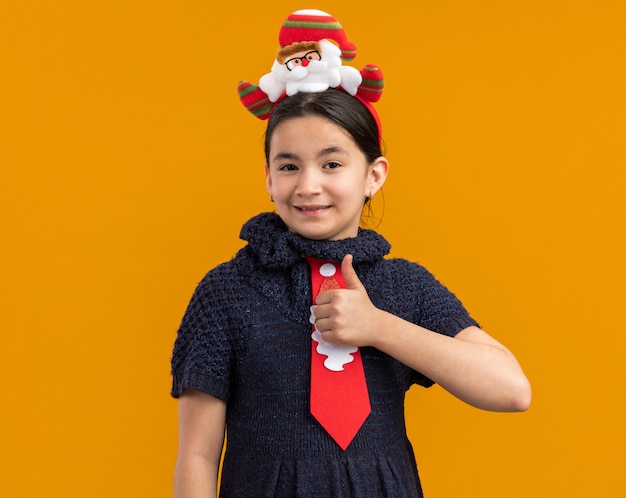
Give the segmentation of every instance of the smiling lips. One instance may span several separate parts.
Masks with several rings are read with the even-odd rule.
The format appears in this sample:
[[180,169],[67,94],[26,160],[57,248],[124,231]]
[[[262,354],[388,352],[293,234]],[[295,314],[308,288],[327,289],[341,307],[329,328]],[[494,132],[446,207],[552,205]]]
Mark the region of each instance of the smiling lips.
[[307,214],[315,214],[323,211],[328,209],[331,206],[323,205],[318,205],[314,206],[295,206],[296,209],[300,212]]

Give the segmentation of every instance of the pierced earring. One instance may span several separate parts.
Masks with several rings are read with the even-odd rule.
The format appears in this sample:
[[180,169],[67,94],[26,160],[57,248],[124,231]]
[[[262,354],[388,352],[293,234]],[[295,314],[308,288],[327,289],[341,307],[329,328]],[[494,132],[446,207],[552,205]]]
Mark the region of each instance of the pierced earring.
[[270,202],[274,203],[273,195],[271,193],[270,196]]

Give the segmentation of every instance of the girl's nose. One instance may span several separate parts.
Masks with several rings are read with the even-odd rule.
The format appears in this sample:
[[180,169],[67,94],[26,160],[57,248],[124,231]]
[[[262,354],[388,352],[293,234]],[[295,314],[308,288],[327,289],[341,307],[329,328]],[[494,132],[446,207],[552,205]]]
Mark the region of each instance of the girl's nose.
[[321,185],[315,171],[308,170],[304,169],[300,174],[297,188],[296,193],[299,195],[304,196],[313,195],[321,191]]

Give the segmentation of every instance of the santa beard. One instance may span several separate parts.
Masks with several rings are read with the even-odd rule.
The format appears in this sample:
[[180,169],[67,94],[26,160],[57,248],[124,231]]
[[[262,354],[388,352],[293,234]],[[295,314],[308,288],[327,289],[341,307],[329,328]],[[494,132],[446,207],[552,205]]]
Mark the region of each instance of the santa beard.
[[290,71],[283,67],[287,74],[282,75],[286,84],[286,93],[290,96],[300,92],[321,92],[331,87],[333,88],[339,86],[341,79],[339,71],[335,68],[329,68],[328,61],[311,61],[306,67],[302,66],[297,67]]

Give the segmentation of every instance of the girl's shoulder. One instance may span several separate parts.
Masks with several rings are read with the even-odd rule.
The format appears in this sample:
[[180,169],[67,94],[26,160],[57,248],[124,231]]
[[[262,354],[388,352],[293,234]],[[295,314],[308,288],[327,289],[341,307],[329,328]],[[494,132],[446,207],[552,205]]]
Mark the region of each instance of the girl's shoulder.
[[385,258],[379,264],[373,274],[368,275],[368,280],[373,292],[382,293],[395,300],[401,306],[415,307],[419,303],[433,298],[440,299],[448,299],[452,294],[429,270],[420,263],[403,258]]
[[440,279],[419,263],[400,258],[391,258],[385,260],[386,269],[397,300],[401,308],[407,306],[413,306],[417,313],[421,325],[431,330],[453,335],[467,326],[478,324],[469,315],[464,306],[455,293],[445,286]]
[[382,259],[382,266],[391,278],[403,281],[409,280],[414,282],[427,281],[431,281],[435,279],[434,275],[422,265],[420,263],[403,258],[395,257]]
[[243,276],[245,272],[242,271],[242,258],[241,254],[243,250],[241,250],[231,259],[221,263],[206,272],[197,285],[196,294],[200,293],[212,295],[225,292],[232,292],[240,288],[244,280]]

